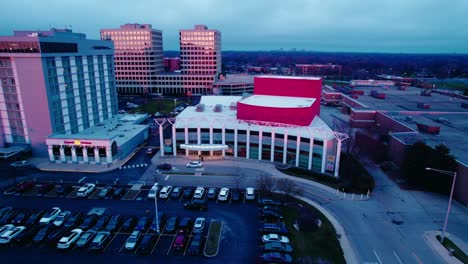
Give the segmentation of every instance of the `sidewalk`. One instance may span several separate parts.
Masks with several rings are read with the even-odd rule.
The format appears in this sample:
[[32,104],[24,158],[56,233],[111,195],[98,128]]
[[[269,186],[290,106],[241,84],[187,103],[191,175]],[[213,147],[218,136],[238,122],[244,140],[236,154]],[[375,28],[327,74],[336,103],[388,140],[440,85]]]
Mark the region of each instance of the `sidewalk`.
[[[453,264],[463,264],[463,263],[449,253],[449,252],[437,239],[437,235],[439,235],[442,233],[439,231],[426,231],[423,235],[424,238],[429,247],[440,255],[440,256],[446,263]],[[457,245],[457,247],[461,249],[466,254],[468,251],[468,245],[466,244],[459,238],[447,233],[446,237],[448,238]]]

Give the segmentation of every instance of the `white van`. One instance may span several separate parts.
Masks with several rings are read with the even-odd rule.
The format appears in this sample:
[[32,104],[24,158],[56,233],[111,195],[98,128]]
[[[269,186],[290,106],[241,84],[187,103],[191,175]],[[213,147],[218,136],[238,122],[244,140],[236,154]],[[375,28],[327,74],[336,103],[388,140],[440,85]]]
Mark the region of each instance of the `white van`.
[[254,200],[255,198],[255,189],[251,187],[247,187],[246,190],[245,195],[245,199],[248,200]]
[[170,194],[172,191],[172,186],[164,186],[161,190],[159,194],[159,198],[168,198]]

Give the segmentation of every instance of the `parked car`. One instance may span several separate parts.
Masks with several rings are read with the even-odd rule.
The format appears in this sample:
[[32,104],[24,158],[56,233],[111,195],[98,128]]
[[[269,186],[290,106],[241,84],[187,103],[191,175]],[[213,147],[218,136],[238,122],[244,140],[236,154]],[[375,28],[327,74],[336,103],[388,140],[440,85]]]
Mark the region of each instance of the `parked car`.
[[158,231],[158,226],[156,225],[159,225],[159,230],[160,232],[163,226],[164,228],[164,225],[167,220],[166,214],[164,213],[158,213],[158,222],[157,222],[155,217],[153,218],[150,226],[151,231],[156,232]]
[[207,192],[207,199],[216,199],[217,193],[217,192],[216,188],[209,188]]
[[99,231],[91,242],[89,248],[90,251],[101,251],[104,249],[105,245],[110,238],[110,232],[106,231]]
[[53,224],[54,225],[58,227],[62,225],[68,218],[71,214],[71,212],[69,211],[63,211],[54,219]]
[[11,221],[13,225],[19,226],[25,223],[28,218],[30,214],[28,211],[24,210],[22,210],[14,217],[12,221]]
[[245,199],[246,201],[251,200],[255,200],[255,189],[251,187],[247,187],[245,193]]
[[193,236],[192,240],[188,249],[188,254],[191,255],[198,255],[201,253],[202,249],[202,236],[201,234],[197,234]]
[[168,198],[172,190],[172,186],[164,186],[159,193],[159,198],[164,199]]
[[1,233],[0,238],[0,244],[6,244],[10,243],[13,238],[22,232],[27,228],[23,226],[15,226],[17,227],[11,226],[13,227],[10,227],[6,230]]
[[153,234],[147,234],[143,236],[139,245],[137,249],[137,253],[140,254],[148,254],[152,249],[154,245],[156,240],[156,236]]
[[53,231],[55,227],[51,226],[47,226],[42,228],[41,228],[33,238],[33,242],[37,244],[42,242],[46,240],[47,236]]
[[147,155],[152,155],[153,153],[153,149],[151,148],[147,148],[145,152]]
[[134,229],[136,231],[142,231],[142,232],[146,231],[147,228],[150,220],[150,218],[146,216],[142,216],[138,221],[137,224]]
[[231,197],[232,195],[231,200],[233,202],[239,202],[241,200],[241,196],[239,192],[240,191],[235,190],[231,192]]
[[183,199],[191,199],[193,195],[194,191],[194,189],[192,188],[187,188],[183,190]]
[[112,197],[115,199],[123,197],[123,196],[125,193],[125,189],[123,188],[115,188],[113,193]]
[[270,242],[266,243],[261,247],[264,252],[271,252],[271,251],[287,253],[291,253],[293,250],[292,246],[289,244],[278,242]]
[[30,242],[39,230],[39,227],[33,226],[35,227],[29,227],[25,230],[16,235],[13,239],[13,242],[20,245]]
[[103,188],[99,191],[98,196],[100,198],[105,198],[111,195],[112,195],[113,188],[109,186]]
[[259,231],[262,233],[266,234],[270,233],[283,234],[288,234],[288,230],[284,224],[285,223],[263,223],[260,228]]
[[159,190],[159,186],[153,185],[149,191],[147,196],[149,200],[150,199],[154,199],[156,196]]
[[73,229],[68,235],[61,238],[57,244],[57,249],[68,249],[78,240],[80,236],[83,232],[83,230],[79,229]]
[[121,224],[122,222],[122,217],[119,215],[113,215],[110,219],[105,228],[106,230],[111,232],[116,231]]
[[93,214],[86,216],[83,221],[79,227],[80,229],[87,230],[92,228],[96,222],[97,220],[97,215]]
[[266,205],[281,206],[282,204],[281,202],[268,198],[262,198],[264,199],[260,199],[258,203],[262,206]]
[[188,233],[193,227],[193,219],[189,217],[184,217],[186,218],[182,218],[179,223],[178,226],[179,229],[183,229],[187,231]]
[[17,209],[13,209],[12,207],[12,209],[5,211],[0,219],[0,225],[4,225],[10,223],[16,216],[19,212]]
[[140,231],[133,231],[129,237],[127,239],[125,245],[125,249],[129,251],[134,250],[136,247],[139,241],[140,235]]
[[171,197],[172,198],[178,199],[181,196],[182,192],[182,188],[180,187],[175,187],[172,192]]
[[271,234],[267,234],[262,236],[262,241],[263,243],[272,242],[291,243],[290,242],[289,238],[284,236],[272,233]]
[[136,225],[137,221],[136,217],[131,217],[127,218],[124,222],[122,226],[122,230],[125,231],[129,231]]
[[260,208],[260,212],[266,211],[270,211],[277,212],[275,213],[281,214],[282,211],[281,207],[277,206],[270,205],[266,205]]
[[3,217],[4,214],[14,209],[10,206],[7,206],[0,209],[0,217]]
[[50,183],[45,183],[41,185],[38,192],[41,194],[46,194],[55,188],[55,185]]
[[281,221],[283,220],[283,216],[280,214],[276,212],[272,211],[264,210],[264,211],[260,213],[260,217],[264,220],[269,221],[273,221],[278,222],[276,221]]
[[30,165],[28,161],[26,160],[20,160],[22,161],[18,161],[11,163],[10,162],[10,166],[18,168],[19,167],[29,167]]
[[193,233],[197,234],[198,233],[203,233],[204,231],[206,219],[201,217],[197,217],[199,218],[196,218],[193,228]]
[[208,206],[205,200],[199,199],[193,199],[193,200],[188,202],[184,204],[184,208],[188,209],[192,209],[204,211],[208,209]]
[[229,189],[227,188],[222,188],[219,193],[218,196],[218,200],[221,201],[227,201],[229,197]]
[[7,224],[0,227],[0,236],[5,232],[9,230],[13,230],[15,227],[15,226],[11,224]]
[[34,187],[35,185],[35,183],[31,181],[26,181],[24,182],[18,183],[16,187],[16,191],[19,193],[23,193],[28,191]]
[[202,187],[197,187],[193,196],[194,199],[202,199],[204,197],[205,189]]
[[48,234],[47,238],[45,240],[46,243],[50,245],[55,245],[59,240],[59,239],[63,237],[67,231],[66,229],[61,228],[57,228],[52,231],[52,232]]
[[76,244],[77,247],[82,248],[86,247],[93,239],[97,233],[97,231],[93,230],[89,230],[85,232],[84,232],[77,241]]
[[172,216],[174,217],[170,217],[167,221],[166,228],[165,226],[165,231],[171,233],[175,231],[178,226],[180,218],[177,216]]
[[74,214],[70,215],[66,221],[65,221],[63,225],[65,228],[69,228],[74,227],[80,225],[83,217],[83,215],[81,212],[77,212]]
[[186,166],[188,168],[201,168],[203,165],[201,161],[193,161],[189,162]]
[[45,210],[38,210],[30,215],[29,217],[25,222],[26,225],[29,226],[37,224],[39,221],[43,216],[46,212]]
[[165,163],[157,165],[156,169],[157,168],[159,170],[171,170],[172,168],[172,166],[171,165],[167,163]]
[[57,207],[54,207],[48,211],[47,212],[40,220],[39,223],[42,225],[46,225],[55,220],[61,212],[61,209]]
[[73,187],[72,185],[64,184],[56,188],[56,193],[58,196],[62,196],[67,195],[73,191]]
[[78,189],[77,193],[77,197],[86,197],[91,194],[94,190],[95,188],[95,184],[90,183],[86,183]]
[[293,259],[291,255],[279,252],[266,252],[268,253],[263,253],[261,256],[261,260],[265,263],[292,263],[293,261]]
[[173,243],[173,248],[178,251],[182,250],[186,245],[186,243],[188,239],[188,233],[186,230],[180,229],[182,230],[178,230]]
[[93,228],[94,230],[99,231],[105,227],[110,218],[110,216],[108,215],[103,215],[97,218],[99,219],[96,222],[96,223]]

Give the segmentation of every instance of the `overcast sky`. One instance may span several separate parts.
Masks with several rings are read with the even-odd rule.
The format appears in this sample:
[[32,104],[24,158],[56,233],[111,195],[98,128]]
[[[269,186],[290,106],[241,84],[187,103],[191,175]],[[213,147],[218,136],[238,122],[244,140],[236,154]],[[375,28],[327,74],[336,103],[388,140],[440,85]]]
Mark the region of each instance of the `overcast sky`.
[[86,33],[89,38],[99,38],[99,29],[104,28],[116,28],[125,23],[151,23],[154,28],[163,30],[164,50],[178,50],[178,30],[192,28],[194,24],[205,24],[210,28],[222,31],[222,50],[265,50],[290,49],[318,51],[336,51],[416,53],[468,53],[468,0],[202,0],[196,1],[182,0],[12,0],[1,2],[0,35],[11,35],[13,30],[47,29],[51,27],[62,28],[71,24],[73,31]]

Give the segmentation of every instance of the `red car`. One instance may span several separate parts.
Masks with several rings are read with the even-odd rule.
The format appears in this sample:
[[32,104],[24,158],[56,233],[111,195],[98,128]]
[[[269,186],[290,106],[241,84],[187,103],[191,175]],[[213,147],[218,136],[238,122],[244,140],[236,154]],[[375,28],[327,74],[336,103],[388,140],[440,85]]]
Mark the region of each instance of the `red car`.
[[182,250],[186,245],[186,243],[188,239],[188,235],[187,231],[183,230],[178,230],[173,244],[173,248],[176,250]]
[[22,193],[23,193],[31,189],[35,186],[35,184],[34,182],[26,181],[28,182],[23,182],[19,183],[16,187],[17,192]]

